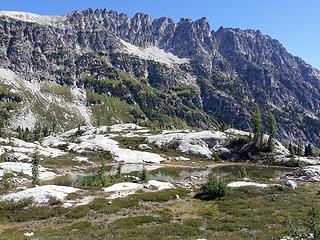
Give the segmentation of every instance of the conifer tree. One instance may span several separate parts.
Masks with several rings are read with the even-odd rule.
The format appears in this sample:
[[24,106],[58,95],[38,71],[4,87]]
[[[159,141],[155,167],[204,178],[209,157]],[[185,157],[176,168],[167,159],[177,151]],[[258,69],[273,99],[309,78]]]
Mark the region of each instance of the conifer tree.
[[18,126],[17,130],[18,134],[18,138],[21,139],[22,137],[22,131],[21,126]]
[[252,120],[254,136],[254,144],[256,148],[260,148],[262,143],[261,144],[262,136],[262,118],[260,109],[258,105],[256,104],[253,114]]
[[57,124],[55,119],[54,121],[53,119],[52,124],[52,132],[55,133]]
[[121,163],[119,163],[117,167],[116,174],[117,177],[120,178],[121,178],[122,172],[121,173],[122,167]]
[[297,155],[300,156],[304,155],[303,154],[303,150],[301,142],[298,144],[297,153]]
[[295,153],[294,148],[291,142],[290,141],[289,148],[290,156],[293,157],[295,157]]
[[39,127],[37,125],[36,128],[34,130],[34,141],[38,141],[40,138],[40,131],[41,131]]
[[34,153],[32,160],[32,184],[34,185],[38,185],[39,183],[39,166],[40,158],[38,153],[36,153],[38,152]]
[[3,121],[2,116],[0,116],[0,137],[4,136],[3,135],[3,133],[2,129],[4,126],[4,119]]
[[141,173],[141,179],[142,181],[146,181],[148,178],[148,173],[146,168],[144,166],[143,169]]
[[49,130],[47,126],[45,126],[42,130],[44,138],[45,136],[46,138],[49,134]]
[[309,142],[308,147],[308,156],[313,156],[314,154],[313,149],[311,144]]
[[5,191],[10,190],[12,188],[11,175],[9,172],[5,172],[3,176],[2,175],[1,184]]
[[274,141],[276,137],[277,131],[277,127],[276,120],[272,112],[270,111],[268,115],[269,127],[270,128],[268,142],[268,147],[269,151],[273,151],[274,149],[275,141]]

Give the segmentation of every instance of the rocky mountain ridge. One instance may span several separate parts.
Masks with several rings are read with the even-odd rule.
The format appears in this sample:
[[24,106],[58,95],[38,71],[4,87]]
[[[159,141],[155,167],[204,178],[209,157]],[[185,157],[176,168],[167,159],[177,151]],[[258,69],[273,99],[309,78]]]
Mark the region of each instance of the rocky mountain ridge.
[[[268,110],[273,111],[278,121],[280,139],[290,139],[294,141],[308,141],[320,145],[320,72],[297,57],[293,56],[277,41],[259,31],[225,28],[221,27],[216,31],[211,30],[208,20],[204,18],[194,21],[190,19],[182,19],[177,23],[166,17],[152,20],[150,16],[140,13],[131,18],[124,14],[113,11],[89,9],[81,12],[76,11],[61,17],[48,17],[23,13],[5,12],[0,13],[0,66],[4,69],[9,69],[26,81],[50,85],[50,97],[46,96],[43,100],[44,104],[55,95],[61,95],[61,88],[76,89],[85,89],[86,95],[82,103],[76,102],[83,110],[91,112],[96,121],[95,105],[107,105],[110,110],[110,102],[103,102],[100,98],[113,97],[132,108],[141,115],[141,119],[161,122],[182,122],[200,128],[218,126],[216,121],[223,122],[238,128],[250,129],[250,114],[254,102],[258,104],[266,114]],[[6,87],[20,93],[29,111],[39,119],[45,118],[34,105],[20,90],[7,84]],[[83,121],[78,107],[75,113],[64,113],[79,116],[73,118],[67,117],[62,122],[70,122],[69,127]],[[156,102],[152,105],[148,94],[142,98],[140,94],[150,91]],[[99,95],[87,102],[88,89]],[[113,121],[128,121],[118,114]],[[161,105],[173,107],[169,110],[163,111]],[[52,91],[52,84],[59,87],[59,91]],[[66,101],[75,101],[64,94]],[[66,104],[58,105],[60,109],[66,108]],[[130,121],[136,118],[136,114],[132,114]],[[163,103],[158,104],[159,99],[165,99]],[[45,95],[40,87],[39,93]],[[129,75],[130,81],[124,80]]]

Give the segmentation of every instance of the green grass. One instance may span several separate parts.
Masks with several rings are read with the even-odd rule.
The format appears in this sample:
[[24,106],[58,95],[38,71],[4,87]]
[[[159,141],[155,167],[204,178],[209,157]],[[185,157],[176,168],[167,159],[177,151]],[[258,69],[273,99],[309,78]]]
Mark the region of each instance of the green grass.
[[109,227],[113,229],[136,228],[135,227],[142,225],[154,223],[160,223],[164,220],[162,218],[158,218],[153,216],[146,215],[148,216],[138,216],[123,218],[121,218],[111,223]]
[[119,119],[125,122],[135,122],[136,118],[135,114],[142,115],[143,114],[139,107],[135,105],[130,104],[116,97],[112,97],[95,93],[88,89],[87,92],[88,102],[92,102],[96,103],[91,106],[92,114],[92,120],[95,125],[109,125],[114,124],[114,119]]
[[[69,154],[61,156],[53,158],[47,157],[46,157],[41,160],[41,165],[45,166],[43,167],[54,168],[68,167],[77,166],[86,166],[89,164],[86,162],[81,162],[72,160],[77,156],[79,156],[79,154],[72,153],[68,153]],[[89,161],[94,163],[95,164],[102,164],[109,163],[113,162],[112,156],[107,152],[96,152],[92,153],[88,152],[80,155],[80,156],[87,157]]]
[[[292,219],[296,224],[301,225],[307,221],[307,214],[312,206],[320,208],[320,198],[318,194],[318,187],[316,183],[300,184],[298,189],[294,190],[277,188],[261,189],[249,187],[230,190],[227,196],[217,200],[209,201],[204,201],[187,196],[187,192],[180,190],[171,190],[154,193],[140,193],[121,199],[114,199],[110,205],[106,198],[97,198],[87,206],[75,207],[60,213],[56,206],[56,214],[51,215],[52,207],[47,210],[37,208],[25,210],[26,202],[19,205],[11,204],[0,207],[0,217],[11,215],[11,221],[6,220],[7,223],[16,220],[21,221],[12,225],[8,223],[1,231],[1,239],[23,239],[22,229],[28,229],[30,220],[35,220],[39,221],[33,223],[35,237],[47,239],[106,239],[193,239],[199,238],[228,240],[233,239],[237,240],[248,239],[278,239],[288,234],[284,224],[288,218]],[[183,198],[176,200],[170,200],[172,196],[177,194]],[[54,225],[51,224],[53,216],[56,220]],[[21,219],[22,214],[29,216]],[[72,219],[79,219],[74,223]]]
[[71,208],[69,212],[67,212],[66,216],[69,218],[82,218],[86,216],[90,211],[90,210],[89,206],[85,205],[81,205],[79,206],[78,206]]
[[138,147],[141,143],[142,144],[146,143],[146,137],[129,137],[131,138],[119,136],[117,137],[114,138],[114,139],[119,142],[119,146],[123,148],[139,149],[138,148]]
[[47,207],[41,206],[31,206],[31,200],[25,200],[25,201],[14,203],[16,202],[0,202],[0,223],[11,222],[25,222],[35,220],[41,220],[59,216],[63,215],[65,213],[65,209],[60,206],[61,205]]
[[57,95],[64,98],[67,101],[72,101],[72,95],[70,89],[70,87],[64,86],[57,84],[47,84],[45,83],[41,85],[41,89],[40,90],[45,93],[54,94],[52,95]]

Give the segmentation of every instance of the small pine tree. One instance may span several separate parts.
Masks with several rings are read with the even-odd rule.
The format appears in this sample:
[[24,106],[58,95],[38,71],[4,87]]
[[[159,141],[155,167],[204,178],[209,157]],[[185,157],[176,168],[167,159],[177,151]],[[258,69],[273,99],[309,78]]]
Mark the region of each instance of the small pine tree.
[[240,171],[239,169],[238,177],[241,179],[246,178],[248,175],[247,170],[245,166],[241,166]]
[[0,116],[0,137],[3,137],[3,133],[2,129],[4,126],[4,119],[3,121],[2,116]]
[[104,164],[102,164],[98,170],[97,175],[99,183],[99,184],[101,187],[105,187],[108,183],[107,178],[105,175],[105,173],[106,169]]
[[18,126],[17,130],[18,134],[18,138],[21,139],[22,139],[23,135],[23,132],[21,126]]
[[272,152],[273,150],[274,152],[275,141],[274,141],[276,137],[277,131],[277,127],[276,120],[274,116],[271,111],[270,111],[268,115],[269,126],[270,128],[268,142],[268,150]]
[[224,132],[227,130],[228,126],[224,123],[223,123],[219,126],[221,126],[220,129],[223,133]]
[[34,141],[39,141],[40,137],[40,131],[41,131],[39,127],[36,127],[33,132],[34,137]]
[[213,172],[211,172],[208,176],[208,178],[207,183],[202,186],[202,192],[206,197],[207,199],[212,200],[218,198],[224,197],[227,194],[228,188],[227,184],[221,179],[220,179],[215,176]]
[[2,177],[1,182],[1,184],[2,186],[5,191],[7,191],[11,189],[12,188],[11,175],[11,174],[7,172],[6,171]]
[[38,185],[39,183],[39,166],[40,158],[38,153],[36,153],[38,152],[34,153],[32,160],[32,184],[34,185]]
[[78,124],[76,135],[79,136],[81,135],[81,126],[82,125]]
[[214,154],[214,161],[216,162],[220,162],[221,160],[221,159],[218,153],[216,151]]
[[122,174],[121,170],[122,168],[122,166],[120,162],[117,167],[116,174],[117,178],[121,178]]
[[147,181],[148,177],[148,172],[146,168],[144,166],[141,173],[141,177],[140,177],[142,181]]
[[46,138],[49,134],[49,130],[47,126],[45,126],[42,130],[44,138],[45,136]]
[[31,140],[29,138],[30,131],[28,127],[24,130],[23,138],[22,139],[26,141],[27,141]]
[[97,126],[99,129],[101,121],[99,114],[97,117]]
[[53,120],[52,123],[52,132],[55,133],[57,125],[56,120]]

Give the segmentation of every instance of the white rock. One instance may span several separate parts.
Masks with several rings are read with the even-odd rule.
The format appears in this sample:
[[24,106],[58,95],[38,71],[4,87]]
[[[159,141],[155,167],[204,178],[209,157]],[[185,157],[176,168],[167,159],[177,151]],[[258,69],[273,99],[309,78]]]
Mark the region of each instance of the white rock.
[[271,186],[275,184],[266,184],[253,182],[241,181],[234,181],[236,182],[232,182],[226,185],[229,186],[227,187],[236,188],[241,187],[252,186],[260,188],[266,188]]
[[110,195],[107,199],[112,199],[125,197],[129,195],[133,194],[138,190],[145,188],[152,190],[159,190],[157,191],[174,188],[174,186],[170,183],[166,182],[162,182],[155,180],[151,180],[147,182],[149,183],[143,184],[128,182],[124,182],[115,184],[109,187],[102,189],[106,192],[111,194]]
[[302,169],[299,169],[293,172],[292,174],[294,177],[295,178],[304,181],[312,181],[319,182],[320,180],[320,165],[312,165],[314,166],[309,166]]
[[139,150],[151,150],[152,148],[146,144],[141,144],[138,146]]
[[179,146],[177,149],[179,151],[183,153],[195,155],[203,156],[207,158],[211,158],[212,153],[205,142],[201,140],[189,140],[189,142],[183,141]]
[[298,157],[298,160],[301,162],[303,162],[310,165],[316,165],[320,164],[320,158],[318,157]]
[[[14,162],[4,162],[0,163],[0,176],[2,176],[4,172],[22,173],[28,175],[28,176],[32,176],[32,166],[30,163]],[[48,170],[47,169],[40,166],[39,169],[39,179],[42,180],[47,179],[51,179],[55,177],[57,175],[53,172]]]
[[110,193],[109,199],[112,199],[124,197],[135,193],[138,190],[143,188],[143,185],[141,184],[128,182],[124,182],[122,183],[118,183],[106,188],[103,188],[104,191]]
[[168,182],[163,182],[155,180],[149,180],[145,187],[147,188],[159,190],[162,190],[175,188],[174,185]]
[[112,132],[119,133],[117,132],[122,132],[130,130],[141,130],[146,129],[133,123],[127,123],[125,124],[116,124],[109,127],[109,131]]
[[65,139],[59,136],[55,136],[51,135],[46,137],[42,140],[42,146],[49,147],[49,146],[53,147],[57,147],[65,145],[67,145],[67,142],[64,140]]
[[59,200],[63,201],[68,194],[71,193],[79,191],[80,189],[69,187],[53,185],[45,185],[43,186],[39,186],[31,188],[17,192],[8,194],[6,195],[0,196],[0,200],[3,201],[12,201],[16,202],[24,200],[31,198],[33,199],[33,202],[41,204],[47,203],[49,202],[51,198],[55,198]]
[[165,158],[164,158],[159,155],[154,153],[144,152],[134,150],[118,148],[119,149],[113,149],[113,151],[111,152],[115,161],[118,161],[128,163],[144,163],[142,162],[151,163],[159,163],[165,160]]
[[87,196],[85,197],[80,199],[72,200],[65,200],[63,204],[63,207],[68,208],[73,206],[77,206],[86,205],[93,201],[96,198],[93,196]]
[[185,157],[181,156],[177,157],[175,157],[175,160],[180,161],[190,161],[190,158]]
[[292,189],[296,189],[297,187],[297,183],[292,180],[287,180],[283,182],[283,184],[284,186]]
[[29,237],[33,236],[35,234],[32,232],[26,232],[25,231],[24,236]]
[[69,144],[68,149],[76,152],[81,153],[88,151],[103,151],[110,152],[114,160],[116,161],[128,163],[141,163],[145,162],[150,163],[159,163],[165,160],[164,158],[157,154],[153,153],[139,151],[128,149],[121,148],[118,146],[118,142],[104,135],[86,135],[79,138],[81,142],[79,144],[73,143]]
[[170,65],[188,63],[189,59],[184,58],[180,58],[169,52],[166,52],[163,50],[153,46],[146,48],[140,48],[133,45],[121,39],[121,42],[125,47],[122,51],[133,55],[143,59],[152,60]]

